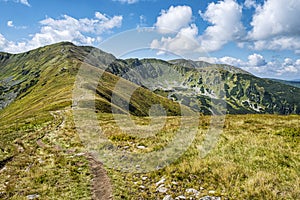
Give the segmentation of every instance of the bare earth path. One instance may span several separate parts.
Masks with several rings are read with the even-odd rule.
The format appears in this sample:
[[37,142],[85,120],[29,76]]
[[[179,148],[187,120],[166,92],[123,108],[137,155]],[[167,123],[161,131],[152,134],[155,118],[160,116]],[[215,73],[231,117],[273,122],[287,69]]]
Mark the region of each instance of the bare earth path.
[[112,192],[112,186],[110,180],[110,179],[107,174],[105,169],[104,168],[102,163],[98,161],[91,155],[90,155],[86,158],[88,158],[90,164],[91,170],[94,176],[92,182],[92,199],[95,200],[109,200],[113,199]]

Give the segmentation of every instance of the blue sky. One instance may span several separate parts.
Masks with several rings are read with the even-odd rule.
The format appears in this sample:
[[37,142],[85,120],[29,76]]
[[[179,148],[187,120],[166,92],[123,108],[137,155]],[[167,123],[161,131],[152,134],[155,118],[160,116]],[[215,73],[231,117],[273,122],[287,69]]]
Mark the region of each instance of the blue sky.
[[169,59],[180,57],[196,60],[202,60],[214,63],[225,63],[240,67],[260,77],[268,77],[293,80],[300,78],[300,22],[300,0],[294,0],[200,0],[87,0],[0,0],[0,50],[13,53],[24,52],[42,46],[62,41],[70,41],[78,45],[90,45],[98,47],[119,57],[155,57]]

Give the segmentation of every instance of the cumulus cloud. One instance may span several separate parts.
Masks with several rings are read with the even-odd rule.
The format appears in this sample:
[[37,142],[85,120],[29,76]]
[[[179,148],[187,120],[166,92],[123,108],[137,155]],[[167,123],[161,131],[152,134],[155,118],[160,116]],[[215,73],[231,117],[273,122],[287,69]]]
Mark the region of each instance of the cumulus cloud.
[[219,63],[226,64],[238,67],[241,67],[245,65],[246,63],[240,59],[227,56],[226,56],[224,57],[223,57],[219,59]]
[[[98,40],[99,40],[99,36],[105,32],[108,32],[112,29],[116,27],[120,27],[122,23],[122,16],[117,16],[109,17],[97,11],[94,18],[90,19],[86,18],[78,19],[65,15],[60,19],[47,18],[41,21],[40,20],[41,27],[40,31],[32,36],[31,40],[24,42],[14,43],[6,40],[5,45],[1,50],[12,52],[20,52],[50,44],[62,41],[68,41],[72,42],[76,44],[92,44]],[[89,36],[86,34],[94,34],[96,37]]]
[[170,33],[179,31],[181,28],[186,27],[188,26],[192,18],[192,9],[188,6],[172,6],[167,10],[162,10],[160,15],[157,19],[157,23],[156,21],[155,26],[157,28],[160,33]]
[[168,51],[179,55],[184,54],[188,52],[191,52],[199,48],[199,43],[196,37],[197,37],[198,33],[198,29],[196,25],[192,24],[191,26],[183,28],[177,33],[175,37],[163,37],[159,40],[156,39],[152,41],[150,47],[154,49],[159,49],[163,51]]
[[300,9],[300,1],[296,0],[287,1],[285,0],[268,0],[262,6],[258,6],[252,20],[251,24],[253,29],[250,33],[250,37],[258,40],[262,39],[266,39],[272,36],[284,35],[287,36],[298,36],[300,32],[300,21],[298,20]]
[[267,64],[263,56],[259,54],[254,53],[254,54],[248,56],[248,62],[250,66],[263,66]]
[[222,46],[231,41],[235,41],[240,39],[245,33],[245,29],[241,21],[242,13],[242,7],[234,0],[223,0],[225,1],[220,1],[216,3],[210,3],[207,8],[207,10],[203,13],[199,12],[203,19],[212,25],[207,27],[204,33],[201,37],[201,45],[209,51],[214,51],[219,50]]
[[179,6],[175,7],[171,6],[167,11],[163,10],[158,18],[155,26],[159,32],[165,34],[172,33],[172,30],[177,32],[176,36],[163,37],[159,40],[154,40],[151,45],[152,48],[162,48],[176,53],[191,52],[200,52],[198,53],[210,52],[218,50],[224,45],[231,41],[239,40],[245,33],[244,25],[241,23],[242,11],[242,7],[234,0],[224,0],[217,3],[210,3],[204,13],[199,11],[199,13],[204,20],[211,24],[211,25],[206,28],[203,35],[198,35],[198,28],[192,21],[192,9],[187,6]]
[[[270,50],[291,50],[300,55],[300,21],[298,18],[300,11],[300,1],[296,0],[287,1],[285,0],[266,0],[262,5],[253,0],[245,0],[243,5],[239,5],[236,0],[220,0],[220,1],[209,3],[204,12],[199,11],[200,16],[209,24],[202,34],[198,35],[198,28],[192,21],[192,11],[190,7],[186,6],[172,6],[167,10],[163,10],[154,25],[161,34],[169,34],[173,32],[165,29],[173,29],[177,34],[162,37],[153,41],[151,45],[156,48],[160,47],[174,52],[176,46],[178,52],[188,51],[193,52],[213,52],[219,50],[225,45],[230,42],[234,42],[238,47],[243,48],[247,47],[255,51]],[[250,24],[252,28],[247,33],[242,21],[242,14],[243,8],[255,8],[252,20]],[[191,38],[190,42],[194,42],[192,46],[190,43],[183,45],[185,42],[182,35],[182,29],[187,30],[187,38]]]
[[300,11],[300,1],[296,0],[287,1],[285,0],[268,0],[262,5],[257,5],[253,18],[251,23],[252,29],[248,34],[248,39],[253,41],[253,43],[250,47],[257,50],[293,50],[297,51],[300,47],[300,22],[298,19]]

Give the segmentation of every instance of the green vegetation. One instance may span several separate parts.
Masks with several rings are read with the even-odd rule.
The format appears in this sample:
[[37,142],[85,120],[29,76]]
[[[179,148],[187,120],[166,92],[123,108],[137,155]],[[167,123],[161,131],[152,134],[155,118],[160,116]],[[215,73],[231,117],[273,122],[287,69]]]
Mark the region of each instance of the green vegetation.
[[[180,195],[196,198],[195,196],[186,192],[186,189],[193,188],[201,192],[198,196],[212,195],[232,199],[297,199],[300,195],[299,169],[300,165],[300,160],[299,156],[300,146],[299,127],[300,117],[295,115],[288,116],[266,115],[227,115],[223,132],[219,139],[217,146],[204,159],[199,152],[199,144],[201,144],[209,124],[210,116],[205,116],[201,117],[199,131],[193,143],[185,154],[172,164],[163,169],[145,174],[123,173],[112,169],[108,169],[114,184],[114,194],[116,199],[129,198],[134,197],[134,199],[153,199],[157,198],[162,199],[166,194],[170,194],[174,198]],[[151,151],[163,146],[172,139],[171,135],[167,136],[165,134],[160,136],[147,138],[147,140],[130,137],[119,130],[113,124],[112,118],[107,116],[105,117],[100,115],[101,121],[101,127],[105,130],[108,136],[113,140],[114,144],[120,148],[128,146],[127,150],[136,151],[136,146],[140,144],[144,144],[148,147],[144,152]],[[158,193],[156,183],[163,178],[166,179],[164,185],[169,190],[165,193]],[[173,118],[167,123],[166,128],[177,129],[174,125],[178,118]],[[144,181],[143,177],[148,177]]]
[[[179,60],[169,62],[153,59],[139,59],[117,60],[111,55],[91,47],[77,47],[70,43],[59,43],[21,54],[13,55],[0,52],[0,103],[2,110],[0,110],[0,199],[27,199],[27,195],[38,195],[40,199],[91,199],[93,191],[92,180],[96,176],[91,169],[91,164],[85,149],[75,128],[72,106],[72,94],[78,69],[84,66],[87,70],[87,77],[95,73],[104,73],[96,87],[91,89],[89,84],[84,85],[85,89],[95,90],[95,103],[92,98],[81,102],[81,107],[90,107],[94,102],[99,123],[106,137],[119,149],[142,154],[161,150],[174,139],[174,133],[179,129],[181,109],[191,108],[206,114],[211,114],[213,90],[227,98],[227,109],[230,113],[246,115],[227,115],[222,133],[216,146],[206,157],[202,158],[199,149],[210,126],[211,115],[200,115],[198,131],[195,138],[184,154],[167,167],[148,173],[127,173],[109,168],[105,168],[112,181],[114,199],[161,199],[168,194],[174,198],[180,195],[196,199],[207,195],[223,197],[221,199],[300,199],[300,115],[271,115],[265,113],[276,113],[283,114],[300,113],[299,98],[300,89],[269,80],[260,79],[234,67],[225,65],[211,66],[207,63]],[[161,104],[165,109],[167,114],[166,123],[160,131],[147,137],[142,137],[147,131],[131,134],[120,128],[111,112],[113,107],[120,117],[129,117],[138,125],[148,125],[152,122],[148,116],[153,104]],[[144,72],[141,80],[150,80],[147,83],[126,75],[129,69],[135,68]],[[129,97],[115,89],[116,83],[120,84],[123,90],[137,88]],[[152,83],[151,91],[142,84],[149,84],[160,75],[160,87]],[[163,177],[166,192],[159,192],[156,185]],[[171,83],[173,75],[179,79],[170,88],[162,83]],[[223,81],[224,83],[224,94],[214,86]],[[189,187],[199,191],[196,195],[188,192]],[[120,103],[112,102],[113,95],[117,99]],[[128,110],[121,105],[130,105]],[[186,106],[180,107],[179,101]],[[198,88],[198,94],[192,93]],[[220,77],[215,78],[216,72]],[[102,71],[107,66],[106,72]]]

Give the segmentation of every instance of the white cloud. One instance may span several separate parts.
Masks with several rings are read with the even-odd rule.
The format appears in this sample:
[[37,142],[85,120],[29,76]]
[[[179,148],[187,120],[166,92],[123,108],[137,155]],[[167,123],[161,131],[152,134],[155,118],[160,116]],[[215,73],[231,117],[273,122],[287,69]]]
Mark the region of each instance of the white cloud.
[[1,48],[5,47],[7,41],[4,36],[0,33],[0,48],[3,49]]
[[259,54],[254,53],[254,54],[248,56],[248,62],[250,66],[263,66],[267,64],[263,56]]
[[7,26],[11,28],[20,29],[25,29],[28,27],[24,26],[15,26],[13,22],[14,21],[9,20],[8,22],[7,20]]
[[[209,3],[204,12],[199,11],[200,16],[210,24],[204,31],[202,35],[198,35],[198,27],[192,23],[192,12],[188,6],[184,6],[170,7],[167,11],[163,10],[157,20],[155,26],[160,33],[167,34],[173,33],[173,35],[165,36],[152,42],[151,47],[162,48],[174,52],[197,52],[202,53],[207,52],[211,52],[219,50],[225,45],[230,42],[234,42],[238,47],[243,48],[247,47],[253,50],[259,51],[266,50],[291,50],[300,55],[300,21],[298,18],[300,11],[300,0],[266,0],[264,4],[260,4],[253,0],[245,0],[243,5],[239,5],[236,0],[220,0],[220,1]],[[255,8],[251,23],[252,29],[247,33],[242,21],[242,14],[243,8]],[[194,44],[189,43],[185,44],[182,34],[182,29],[189,30],[185,38],[192,38],[188,41]],[[163,28],[172,29],[178,32],[177,34],[171,31],[162,30]],[[265,64],[261,61],[261,65]]]
[[204,13],[199,12],[203,19],[212,24],[206,28],[203,35],[199,36],[198,33],[198,27],[194,24],[191,23],[192,19],[192,11],[190,7],[186,6],[179,6],[175,7],[171,6],[167,11],[162,11],[160,16],[157,19],[155,26],[159,32],[164,34],[173,33],[172,30],[177,32],[176,36],[163,37],[159,40],[154,40],[151,45],[152,48],[160,48],[169,51],[182,54],[183,53],[189,53],[193,52],[204,53],[219,50],[222,46],[231,41],[239,40],[245,33],[245,29],[241,22],[242,12],[242,7],[234,0],[224,0],[217,3],[210,3]]
[[254,8],[258,7],[257,6],[256,2],[254,1],[256,0],[245,0],[244,5],[247,9],[248,7],[248,9],[253,7]]
[[268,40],[264,40],[254,41],[252,46],[249,46],[253,49],[258,50],[295,50],[295,52],[300,49],[300,37],[294,37],[278,36],[280,37],[275,37]]
[[277,70],[276,73],[277,71],[276,75],[280,76],[284,74],[295,73],[299,72],[298,71],[298,70],[295,66],[289,65],[291,66],[286,66],[282,68]]
[[205,31],[203,36],[201,36],[201,44],[203,48],[207,49],[207,51],[214,51],[219,50],[222,46],[231,41],[239,40],[243,36],[245,32],[244,26],[241,22],[242,12],[242,7],[234,0],[223,0],[225,1],[220,1],[216,3],[210,3],[207,8],[207,10],[203,13],[199,12],[203,19],[213,25],[207,27]]
[[1,1],[8,2],[9,1],[17,3],[20,3],[29,7],[31,6],[29,2],[27,1],[29,0],[0,0]]
[[161,34],[162,33],[170,33],[179,31],[180,29],[188,26],[191,21],[192,17],[192,9],[188,6],[172,6],[167,10],[162,10],[160,15],[157,19],[155,26]]
[[8,21],[7,24],[8,27],[14,27],[13,22],[14,21]]
[[237,58],[232,57],[228,56],[225,56],[220,58],[212,57],[199,57],[198,60],[203,61],[204,61],[214,64],[225,64],[237,67],[244,67],[248,65],[249,63]]
[[252,20],[251,24],[253,29],[250,33],[250,37],[257,40],[267,39],[273,36],[283,35],[288,36],[299,36],[300,30],[300,20],[298,20],[299,16],[300,8],[300,0],[292,0],[288,1],[284,0],[267,0],[263,6],[258,6]]
[[190,53],[194,50],[197,50],[199,47],[199,43],[196,37],[197,37],[198,33],[198,29],[196,25],[192,24],[191,26],[183,28],[179,31],[175,37],[162,37],[159,42],[159,40],[153,40],[150,46],[151,48],[155,49],[159,49],[181,55],[186,53]]
[[298,71],[299,65],[298,60],[294,62],[293,59],[289,58],[285,58],[283,64],[282,62],[281,68],[277,70],[277,74],[280,75],[284,74],[285,73],[297,73]]
[[198,60],[201,61],[207,62],[212,64],[216,64],[219,63],[219,59],[215,57],[199,57]]
[[[58,42],[64,41],[68,41],[72,42],[76,44],[92,44],[98,40],[99,36],[105,32],[108,32],[112,29],[116,27],[120,27],[122,23],[122,16],[115,16],[111,18],[102,13],[96,12],[94,18],[90,19],[86,18],[78,19],[65,15],[60,19],[47,18],[41,21],[40,20],[41,27],[40,31],[32,36],[31,40],[25,42],[21,42],[17,43],[6,41],[4,47],[3,44],[1,50],[12,52],[21,52],[32,49],[42,46]],[[89,36],[87,34],[91,35],[95,35],[95,37]]]
[[122,3],[133,4],[138,2],[140,0],[115,0],[113,1],[117,1]]
[[292,0],[288,1],[284,0],[268,0],[262,5],[258,5],[255,12],[251,23],[252,29],[248,34],[248,40],[251,42],[250,47],[256,50],[294,50],[296,53],[300,48],[300,22],[298,19],[300,11],[300,0]]
[[19,2],[25,5],[30,7],[30,5],[28,1],[29,0],[19,0]]
[[240,59],[232,57],[226,56],[218,59],[218,63],[222,63],[238,67],[261,67],[267,65],[267,63],[262,55],[254,53],[248,56],[248,60],[246,61],[244,61]]
[[235,58],[227,56],[226,56],[224,57],[223,57],[219,59],[219,63],[226,64],[238,67],[244,66],[246,64],[240,59]]

